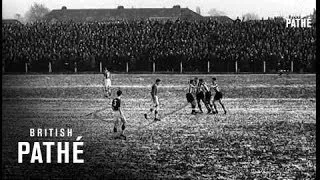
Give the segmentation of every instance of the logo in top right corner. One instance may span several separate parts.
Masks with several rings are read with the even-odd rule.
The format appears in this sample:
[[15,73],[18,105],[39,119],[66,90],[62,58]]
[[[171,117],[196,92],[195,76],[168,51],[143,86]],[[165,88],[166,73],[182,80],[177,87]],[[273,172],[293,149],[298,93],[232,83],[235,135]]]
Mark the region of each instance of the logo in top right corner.
[[286,18],[286,27],[288,28],[292,27],[290,28],[311,28],[312,26],[312,19],[309,17],[305,17],[301,18],[300,16],[288,16],[290,17]]

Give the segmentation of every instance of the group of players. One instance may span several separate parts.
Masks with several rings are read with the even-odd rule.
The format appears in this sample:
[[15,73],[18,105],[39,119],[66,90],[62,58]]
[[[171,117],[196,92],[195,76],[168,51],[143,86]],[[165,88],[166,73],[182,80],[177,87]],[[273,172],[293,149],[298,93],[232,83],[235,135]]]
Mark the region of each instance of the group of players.
[[[191,104],[192,110],[191,114],[203,113],[202,106],[201,108],[201,103],[202,101],[205,106],[208,114],[213,113],[211,114],[216,114],[219,112],[218,111],[215,103],[217,100],[222,107],[225,115],[227,112],[223,103],[222,104],[222,99],[223,95],[216,81],[215,77],[212,78],[212,83],[213,84],[209,85],[202,79],[198,79],[196,76],[195,78],[190,80],[189,83],[189,87],[188,92],[186,95],[187,101]],[[215,92],[215,94],[212,101],[212,92]],[[196,105],[198,105],[199,111],[196,111]]]
[[[203,113],[201,102],[205,105],[208,114],[217,114],[218,112],[215,102],[218,101],[224,110],[224,114],[228,113],[227,112],[223,103],[222,102],[222,93],[216,81],[216,78],[212,77],[212,84],[208,85],[203,79],[196,78],[189,80],[189,86],[187,94],[186,93],[187,102],[191,104],[192,112],[190,113],[194,115],[199,113]],[[127,122],[124,115],[121,107],[121,103],[122,91],[119,89],[116,93],[117,97],[112,100],[112,107],[114,119],[114,125],[113,132],[117,134],[120,121],[121,123],[121,129],[120,136],[116,136],[116,138],[125,139],[127,137],[123,134],[126,127]],[[155,83],[151,86],[151,93],[152,105],[149,111],[143,115],[146,120],[150,115],[150,114],[154,113],[154,121],[160,121],[160,118],[158,118],[159,106],[160,105],[158,95],[158,87],[161,81],[160,79],[156,79]],[[105,97],[111,96],[111,75],[107,68],[104,72],[104,85]],[[216,92],[213,98],[212,100],[212,92]],[[196,111],[196,106],[198,106],[199,110],[200,111]]]

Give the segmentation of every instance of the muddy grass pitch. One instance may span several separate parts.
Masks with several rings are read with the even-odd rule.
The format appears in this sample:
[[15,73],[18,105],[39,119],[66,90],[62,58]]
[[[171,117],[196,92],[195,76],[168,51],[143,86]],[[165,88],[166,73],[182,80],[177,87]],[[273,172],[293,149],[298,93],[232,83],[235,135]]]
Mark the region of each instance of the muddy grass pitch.
[[[119,74],[113,75],[113,97],[119,87],[123,92],[124,111],[128,122],[126,132],[127,140],[114,139],[112,131],[113,127],[111,109],[111,98],[104,98],[102,88],[102,75],[94,74],[84,75],[3,75],[2,80],[2,177],[7,179],[26,178],[68,178],[93,179],[97,178],[140,179],[275,179],[314,179],[316,170],[316,75],[291,75],[286,76],[270,75],[215,75],[224,95],[223,101],[228,111],[226,115],[222,114],[223,110],[218,106],[221,114],[213,115],[201,114],[192,116],[190,106],[186,104],[185,96],[188,79],[195,77],[195,75],[129,75]],[[18,164],[18,141],[37,142],[51,141],[55,142],[74,141],[77,136],[82,136],[84,154],[80,156],[86,162],[82,164],[64,163],[60,164],[56,163],[57,153],[52,153],[52,163],[30,163],[31,154],[24,156],[24,163]],[[162,84],[159,90],[161,121],[144,120],[143,114],[150,108],[150,87],[156,78],[162,79]],[[73,137],[30,137],[29,128],[73,128]],[[209,81],[212,75],[196,75],[198,77]],[[45,160],[45,146],[41,150]]]

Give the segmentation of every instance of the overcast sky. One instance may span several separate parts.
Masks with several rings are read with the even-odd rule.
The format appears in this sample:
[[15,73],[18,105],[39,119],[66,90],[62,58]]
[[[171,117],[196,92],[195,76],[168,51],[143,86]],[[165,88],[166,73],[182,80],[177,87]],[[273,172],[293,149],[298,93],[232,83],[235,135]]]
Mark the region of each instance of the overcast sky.
[[14,15],[18,13],[24,16],[25,12],[29,9],[33,2],[42,3],[51,10],[56,9],[61,9],[62,5],[70,9],[107,8],[115,8],[119,5],[122,5],[126,8],[148,8],[152,7],[157,8],[170,8],[174,5],[179,5],[183,8],[187,7],[195,12],[198,5],[201,11],[201,15],[206,16],[208,15],[208,11],[213,8],[226,13],[230,18],[234,19],[238,16],[240,17],[244,14],[250,12],[258,14],[261,17],[285,16],[286,17],[290,15],[299,15],[303,16],[308,15],[313,12],[313,9],[316,8],[316,0],[2,0],[2,19],[14,18]]

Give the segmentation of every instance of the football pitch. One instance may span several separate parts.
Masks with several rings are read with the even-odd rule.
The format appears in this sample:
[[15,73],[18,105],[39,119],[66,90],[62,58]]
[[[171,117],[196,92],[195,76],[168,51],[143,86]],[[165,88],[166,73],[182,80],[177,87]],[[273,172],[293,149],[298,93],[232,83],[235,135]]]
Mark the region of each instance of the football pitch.
[[[176,75],[160,74],[112,74],[112,98],[118,89],[123,90],[123,110],[127,121],[126,132],[127,140],[113,139],[113,120],[111,110],[111,98],[105,98],[103,92],[103,76],[99,74],[80,74],[76,75],[2,75],[2,166],[4,178],[69,178],[74,177],[86,179],[94,178],[149,179],[261,179],[265,178],[272,179],[314,179],[316,171],[316,74],[291,74],[287,75],[263,74]],[[18,142],[37,142],[50,141],[54,142],[75,141],[77,136],[82,136],[84,164],[63,163],[59,164],[55,161],[57,154],[52,152],[52,163],[30,164],[30,155],[24,156],[22,164],[18,164]],[[224,96],[223,100],[228,114],[223,114],[222,108],[217,104],[219,114],[203,114],[191,115],[191,106],[187,102],[185,96],[190,78],[199,77],[210,83],[211,76],[215,76]],[[159,89],[160,113],[161,121],[155,122],[151,119],[145,120],[143,114],[149,110],[151,103],[150,93],[152,84],[158,77],[162,80]],[[30,137],[29,128],[73,128],[73,137]],[[45,160],[45,146],[41,150]]]

